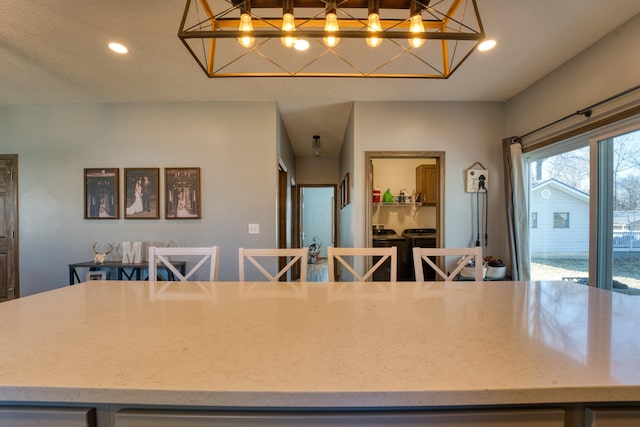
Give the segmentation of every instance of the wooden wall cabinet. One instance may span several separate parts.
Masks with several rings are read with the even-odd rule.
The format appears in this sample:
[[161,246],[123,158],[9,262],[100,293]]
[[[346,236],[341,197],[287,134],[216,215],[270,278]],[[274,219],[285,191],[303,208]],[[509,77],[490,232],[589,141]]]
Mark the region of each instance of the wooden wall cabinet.
[[438,180],[439,176],[438,166],[435,164],[425,164],[417,167],[416,170],[416,192],[420,193],[421,201],[422,205],[430,205],[434,206],[438,204],[439,198],[438,190],[439,188],[439,184]]

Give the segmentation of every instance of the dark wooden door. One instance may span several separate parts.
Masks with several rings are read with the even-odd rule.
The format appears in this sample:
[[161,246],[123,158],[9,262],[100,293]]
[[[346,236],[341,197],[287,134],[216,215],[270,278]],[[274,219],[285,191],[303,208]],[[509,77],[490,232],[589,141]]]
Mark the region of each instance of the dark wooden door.
[[19,294],[18,245],[18,201],[17,197],[18,183],[18,155],[0,155],[0,301],[4,301],[17,298]]

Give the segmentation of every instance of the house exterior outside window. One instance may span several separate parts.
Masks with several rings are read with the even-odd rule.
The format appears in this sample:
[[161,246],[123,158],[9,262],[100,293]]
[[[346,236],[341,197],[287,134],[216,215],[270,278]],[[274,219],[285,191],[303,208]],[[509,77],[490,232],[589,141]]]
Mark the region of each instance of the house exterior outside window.
[[537,212],[532,212],[531,215],[531,227],[532,229],[536,229],[538,226],[538,216]]

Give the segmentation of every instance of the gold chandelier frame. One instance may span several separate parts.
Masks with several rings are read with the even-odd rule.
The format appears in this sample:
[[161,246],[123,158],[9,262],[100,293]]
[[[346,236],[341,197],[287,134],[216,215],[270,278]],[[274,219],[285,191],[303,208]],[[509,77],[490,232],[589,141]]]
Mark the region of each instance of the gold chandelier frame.
[[[185,46],[208,77],[344,77],[419,78],[446,79],[468,58],[485,36],[476,0],[187,0],[178,35]],[[297,40],[307,40],[310,46],[309,51],[297,52],[291,45]],[[330,13],[338,25],[327,30]],[[379,16],[379,26],[372,25],[371,16]],[[414,23],[421,25],[422,31],[414,31]],[[289,13],[289,27],[286,26],[287,13]]]

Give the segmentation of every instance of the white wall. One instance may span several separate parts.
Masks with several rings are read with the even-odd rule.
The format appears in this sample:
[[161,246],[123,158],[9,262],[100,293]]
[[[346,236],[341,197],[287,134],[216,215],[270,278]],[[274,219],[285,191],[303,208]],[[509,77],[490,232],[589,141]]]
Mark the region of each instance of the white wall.
[[[159,241],[173,240],[182,245],[221,245],[220,280],[238,280],[237,248],[241,246],[254,247],[272,247],[276,240],[275,228],[276,174],[276,105],[270,102],[226,103],[131,104],[12,106],[0,108],[2,152],[19,154],[20,283],[22,296],[66,285],[68,281],[67,264],[92,259],[92,243],[120,242],[124,240]],[[143,167],[161,167],[181,167],[201,167],[202,203],[202,220],[83,220],[83,168],[106,167]],[[260,235],[247,235],[247,223],[260,223]],[[246,127],[246,117],[251,117],[252,125]]]
[[453,247],[472,246],[475,242],[472,225],[472,212],[475,207],[475,197],[470,193],[464,193],[464,171],[476,162],[482,163],[489,171],[489,236],[488,247],[483,248],[484,253],[508,260],[507,239],[504,225],[506,220],[505,209],[501,141],[504,131],[504,108],[502,103],[459,102],[356,102],[354,108],[354,193],[354,234],[355,246],[365,245],[366,237],[364,218],[364,203],[370,203],[370,194],[365,188],[365,151],[444,151],[445,188],[444,195],[444,246]]

